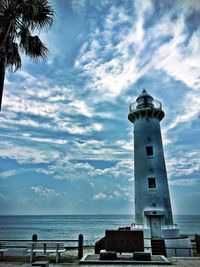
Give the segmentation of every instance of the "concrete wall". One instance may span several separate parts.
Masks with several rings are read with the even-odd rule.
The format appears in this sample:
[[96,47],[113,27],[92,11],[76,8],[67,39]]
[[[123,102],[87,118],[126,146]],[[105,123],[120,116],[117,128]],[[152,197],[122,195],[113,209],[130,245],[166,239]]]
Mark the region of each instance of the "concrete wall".
[[[175,257],[177,256],[182,257],[186,257],[193,256],[192,253],[192,246],[190,238],[188,237],[189,238],[185,238],[169,239],[165,239],[165,245],[167,249],[166,248],[167,256],[168,257]],[[174,249],[172,248],[176,248],[176,250]],[[171,250],[170,248],[171,246]]]
[[178,228],[174,229],[162,229],[162,237],[165,238],[175,238],[180,237],[180,229]]

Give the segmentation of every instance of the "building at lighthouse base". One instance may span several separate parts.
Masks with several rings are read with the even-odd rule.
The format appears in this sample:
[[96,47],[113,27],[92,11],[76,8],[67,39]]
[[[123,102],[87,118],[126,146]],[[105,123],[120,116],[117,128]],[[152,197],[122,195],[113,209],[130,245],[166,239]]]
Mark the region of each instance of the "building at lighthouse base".
[[180,235],[180,230],[177,224],[171,225],[161,226],[160,230],[160,236],[155,238],[154,236],[152,239],[152,230],[150,226],[141,224],[137,224],[133,223],[131,226],[131,230],[134,231],[142,230],[143,231],[144,239],[144,245],[145,251],[151,252],[151,254],[163,254],[168,257],[188,257],[193,256],[192,244],[190,238],[190,237],[184,235]]

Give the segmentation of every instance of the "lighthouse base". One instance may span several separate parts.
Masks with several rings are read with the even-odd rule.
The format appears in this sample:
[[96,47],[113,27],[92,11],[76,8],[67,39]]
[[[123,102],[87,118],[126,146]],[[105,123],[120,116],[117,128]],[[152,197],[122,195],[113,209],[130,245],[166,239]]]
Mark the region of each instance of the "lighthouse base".
[[[153,256],[159,253],[153,254],[153,249],[152,247],[154,243],[158,248],[157,252],[158,250],[159,252],[159,248],[162,254],[168,257],[189,257],[193,256],[193,251],[191,241],[189,237],[180,235],[180,229],[179,229],[176,224],[175,228],[174,226],[165,226],[161,228],[161,236],[158,238],[152,238],[151,234],[151,230],[150,227],[144,226],[143,225],[144,243],[144,247],[146,252],[151,252]],[[142,228],[142,225],[140,225],[132,224],[131,230],[135,231]],[[163,243],[162,248],[159,244]],[[154,242],[151,241],[153,240]],[[163,248],[164,245],[164,250]]]

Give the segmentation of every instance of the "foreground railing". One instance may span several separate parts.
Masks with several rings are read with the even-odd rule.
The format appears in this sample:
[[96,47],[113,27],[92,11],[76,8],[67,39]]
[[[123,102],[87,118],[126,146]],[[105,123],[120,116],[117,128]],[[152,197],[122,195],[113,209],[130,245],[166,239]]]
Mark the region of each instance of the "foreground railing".
[[[69,240],[64,239],[54,240],[56,239],[51,240],[41,239],[37,241],[41,243],[54,242],[64,242],[65,244],[64,248],[67,250],[78,249],[78,254],[77,256],[80,260],[83,256],[83,235],[79,235],[77,239],[67,239]],[[175,257],[180,256],[181,252],[184,256],[185,255],[187,251],[188,256],[191,257],[198,253],[197,249],[197,245],[193,240],[192,244],[193,243],[191,247],[172,247],[174,246],[165,247],[166,252]],[[32,240],[20,240],[12,239],[14,240],[8,239],[3,239],[5,240],[0,240],[0,248],[2,243],[7,249],[27,249],[32,244]],[[152,248],[151,246],[145,246],[144,249],[151,252]],[[71,245],[75,243],[77,243],[77,245]],[[87,246],[88,247],[92,248],[90,247],[92,246]],[[16,252],[19,253],[19,251]]]
[[[83,236],[84,235],[80,234],[77,239],[39,239],[36,241],[34,242],[46,243],[53,242],[51,243],[64,242],[62,243],[67,244],[69,245],[64,245],[64,248],[67,250],[77,249],[78,253],[77,257],[80,259],[83,257]],[[32,244],[33,240],[28,240],[30,239],[25,240],[7,239],[4,239],[0,240],[0,248],[2,244],[8,249],[26,249]],[[77,243],[77,245],[73,246],[73,243]]]

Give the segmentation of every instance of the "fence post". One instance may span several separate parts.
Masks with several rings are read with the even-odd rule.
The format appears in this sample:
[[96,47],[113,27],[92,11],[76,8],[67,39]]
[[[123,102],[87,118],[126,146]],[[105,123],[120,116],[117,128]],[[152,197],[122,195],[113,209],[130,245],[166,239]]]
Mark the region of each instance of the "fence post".
[[195,234],[196,250],[196,254],[197,252],[199,255],[200,251],[200,235],[199,234]]
[[37,234],[33,234],[32,237],[32,242],[37,242],[38,238]]
[[189,252],[190,258],[192,256],[191,253],[191,248],[189,248]]
[[81,233],[78,238],[78,259],[81,259],[83,256],[83,236]]

